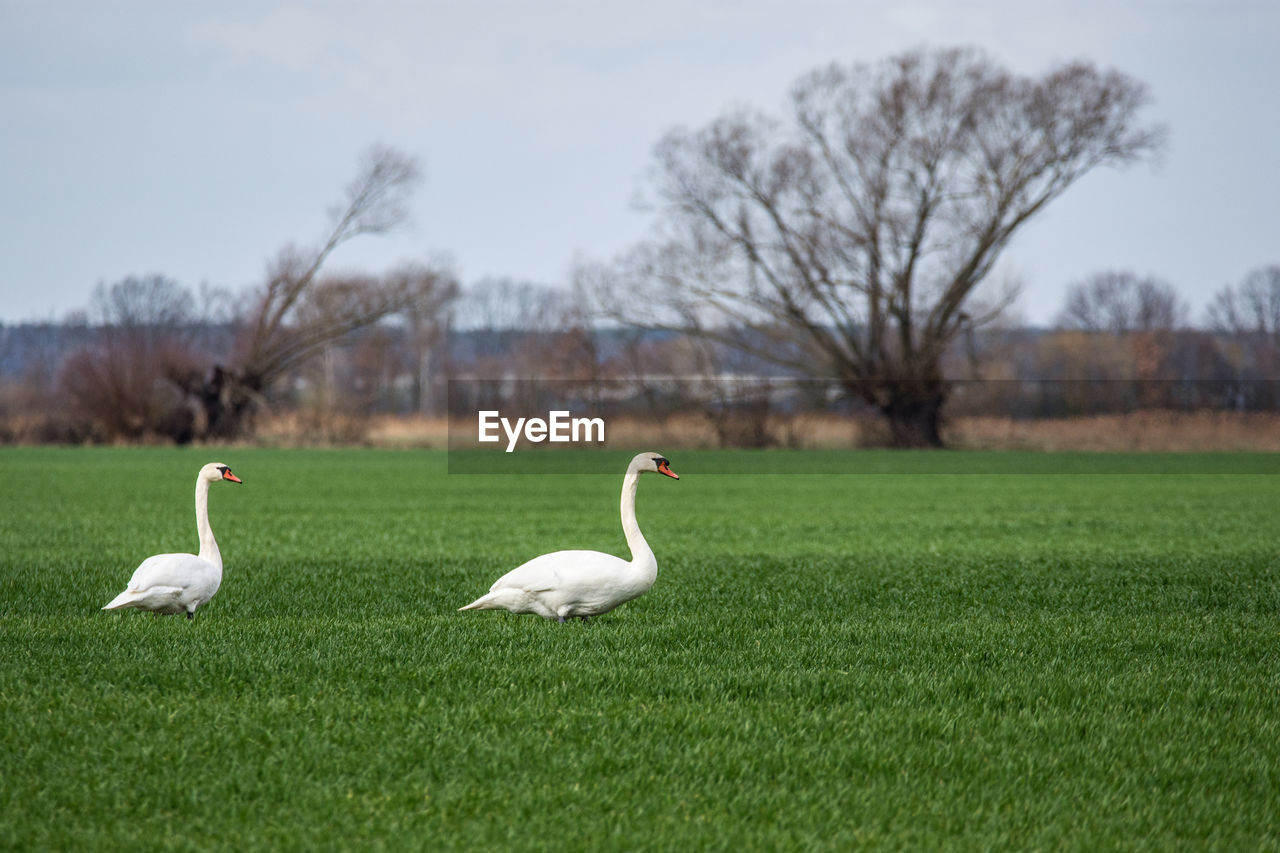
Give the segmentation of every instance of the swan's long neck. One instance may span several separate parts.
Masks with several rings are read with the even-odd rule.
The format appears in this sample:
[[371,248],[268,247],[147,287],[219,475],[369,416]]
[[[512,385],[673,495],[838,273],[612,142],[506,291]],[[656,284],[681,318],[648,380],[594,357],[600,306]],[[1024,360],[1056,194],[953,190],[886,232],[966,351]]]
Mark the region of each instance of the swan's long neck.
[[199,557],[213,563],[220,571],[222,567],[221,556],[210,525],[208,514],[208,501],[209,481],[199,476],[196,487],[195,500],[197,527],[200,544]]
[[635,501],[639,477],[639,472],[629,469],[623,483],[620,506],[623,529],[632,555],[632,564],[651,576],[656,577],[656,559],[639,528],[635,513]]

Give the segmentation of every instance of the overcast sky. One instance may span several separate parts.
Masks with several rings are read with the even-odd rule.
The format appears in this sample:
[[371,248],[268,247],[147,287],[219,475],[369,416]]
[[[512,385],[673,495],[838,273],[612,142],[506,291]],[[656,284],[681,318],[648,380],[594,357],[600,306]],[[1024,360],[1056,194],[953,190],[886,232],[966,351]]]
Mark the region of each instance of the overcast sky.
[[1146,117],[1168,124],[1171,142],[1161,165],[1091,173],[1016,237],[998,274],[1022,280],[1021,315],[1033,324],[1051,321],[1070,282],[1109,268],[1163,277],[1185,296],[1197,320],[1215,290],[1280,257],[1280,4],[1271,0],[1005,2],[928,0],[555,2],[172,2],[0,0],[0,322],[53,319],[87,305],[95,284],[160,272],[192,288],[203,282],[238,290],[261,282],[267,261],[285,244],[316,241],[364,149],[379,141],[419,158],[425,170],[409,226],[390,238],[365,238],[334,255],[333,267],[377,272],[403,261],[448,257],[464,286],[490,276],[565,286],[576,257],[607,259],[645,235],[652,215],[634,208],[654,143],[674,125],[698,126],[737,104],[780,112],[790,83],[821,63],[877,60],[917,46],[977,45],[1017,72],[1039,74],[1058,61],[1083,58],[1130,73],[1150,85],[1155,101]]

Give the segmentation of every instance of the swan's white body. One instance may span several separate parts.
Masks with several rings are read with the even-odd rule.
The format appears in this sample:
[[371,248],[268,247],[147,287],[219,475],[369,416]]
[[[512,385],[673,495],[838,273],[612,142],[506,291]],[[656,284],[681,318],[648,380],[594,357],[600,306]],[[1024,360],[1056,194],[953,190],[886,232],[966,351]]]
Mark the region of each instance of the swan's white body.
[[225,464],[211,463],[202,468],[197,478],[195,500],[200,549],[197,555],[181,553],[155,555],[144,560],[134,572],[125,590],[101,609],[108,610],[133,608],[163,614],[187,613],[188,618],[193,618],[196,609],[210,600],[219,588],[223,571],[222,559],[208,520],[208,491],[210,482],[225,480],[241,483]]
[[623,529],[632,555],[631,561],[597,551],[567,550],[541,555],[519,566],[497,580],[488,593],[460,610],[502,609],[515,613],[533,613],[548,619],[565,620],[600,615],[642,595],[653,585],[657,574],[657,559],[639,529],[635,516],[635,497],[640,473],[657,472],[679,479],[670,469],[668,461],[659,454],[643,453],[633,458],[624,477],[620,506]]

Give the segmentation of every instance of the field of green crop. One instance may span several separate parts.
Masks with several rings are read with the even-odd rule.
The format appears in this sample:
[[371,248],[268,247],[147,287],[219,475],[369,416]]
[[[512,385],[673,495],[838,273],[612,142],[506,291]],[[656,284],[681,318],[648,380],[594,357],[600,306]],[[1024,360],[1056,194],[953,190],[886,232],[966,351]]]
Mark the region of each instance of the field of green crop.
[[[784,474],[841,465],[840,455],[669,452],[681,482],[646,476],[639,486],[638,519],[660,563],[650,594],[584,626],[490,612],[455,612],[511,567],[542,552],[571,547],[626,552],[616,510],[624,457],[601,455],[606,475],[450,475],[444,454],[408,451],[0,449],[0,848],[41,850],[168,849],[740,849],[1280,849],[1280,480],[1271,457],[1200,457],[1189,472],[1158,457],[1071,457],[1057,474],[998,455],[963,455],[988,473],[954,473],[957,454],[867,455],[887,473]],[[194,619],[99,611],[150,553],[196,550],[192,497],[196,471],[204,461],[227,462],[245,483],[211,488],[211,518],[227,567],[221,591]]]

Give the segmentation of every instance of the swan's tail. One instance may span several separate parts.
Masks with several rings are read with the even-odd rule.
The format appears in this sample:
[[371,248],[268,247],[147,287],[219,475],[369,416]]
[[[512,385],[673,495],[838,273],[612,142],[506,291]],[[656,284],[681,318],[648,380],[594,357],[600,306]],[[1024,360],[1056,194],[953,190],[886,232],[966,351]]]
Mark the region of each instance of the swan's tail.
[[105,610],[112,610],[123,609],[135,606],[138,602],[140,595],[135,591],[126,590],[120,594],[107,604],[100,609]]
[[146,610],[158,609],[177,600],[183,590],[179,587],[151,587],[143,590],[135,590],[127,589],[102,608],[104,610],[114,610],[132,608],[138,608]]
[[471,603],[460,608],[459,611],[470,610],[502,609],[519,612],[527,601],[528,595],[525,590],[513,588],[502,588],[490,592]]

